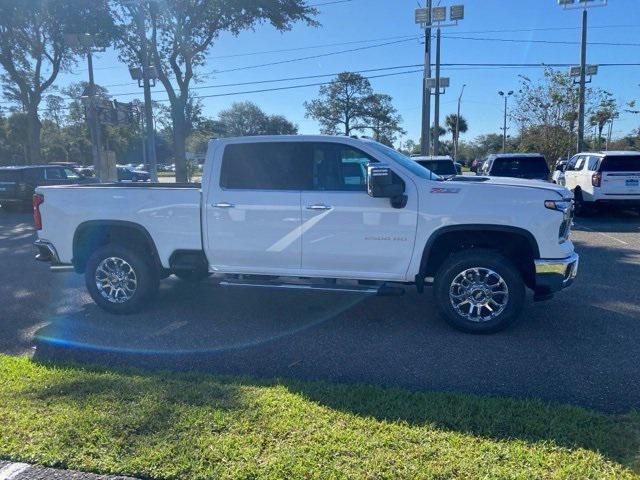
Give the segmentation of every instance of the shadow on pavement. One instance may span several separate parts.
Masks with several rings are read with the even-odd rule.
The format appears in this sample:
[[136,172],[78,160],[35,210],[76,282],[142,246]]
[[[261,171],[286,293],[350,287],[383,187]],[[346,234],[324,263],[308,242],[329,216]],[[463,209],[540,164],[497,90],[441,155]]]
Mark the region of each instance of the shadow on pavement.
[[324,294],[225,289],[206,283],[193,286],[172,278],[164,282],[159,297],[147,312],[128,316],[112,316],[100,310],[85,293],[82,276],[71,274],[50,274],[46,266],[33,261],[33,232],[25,215],[0,215],[0,256],[5,267],[0,273],[0,352],[12,354],[29,353],[35,348],[34,358],[42,361],[142,367],[152,369],[193,370],[258,378],[286,378],[369,384],[414,389],[539,399],[619,412],[640,409],[640,329],[639,266],[636,250],[595,245],[582,231],[576,247],[582,256],[580,275],[572,288],[543,303],[528,303],[520,322],[505,332],[489,336],[466,335],[451,329],[437,315],[430,291],[421,296],[412,291],[403,297],[356,297],[344,294]]

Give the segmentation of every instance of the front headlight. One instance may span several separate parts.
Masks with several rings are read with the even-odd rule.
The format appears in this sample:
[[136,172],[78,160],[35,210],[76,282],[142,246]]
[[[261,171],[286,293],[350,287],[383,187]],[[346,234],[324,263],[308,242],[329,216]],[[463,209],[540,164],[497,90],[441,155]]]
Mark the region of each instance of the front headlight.
[[573,201],[569,199],[564,199],[560,200],[546,200],[544,203],[545,207],[549,209],[558,211],[563,214],[563,220],[559,229],[559,243],[564,243],[569,238],[572,224],[573,214]]

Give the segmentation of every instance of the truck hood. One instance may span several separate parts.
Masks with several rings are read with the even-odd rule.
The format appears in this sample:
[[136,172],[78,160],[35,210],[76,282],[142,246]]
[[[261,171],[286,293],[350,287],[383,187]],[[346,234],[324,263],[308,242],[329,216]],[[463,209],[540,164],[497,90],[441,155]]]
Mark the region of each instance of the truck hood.
[[541,180],[533,180],[508,177],[466,176],[462,177],[458,176],[446,183],[460,182],[466,184],[473,184],[510,187],[533,188],[555,192],[562,197],[573,197],[572,193],[569,190],[562,186]]

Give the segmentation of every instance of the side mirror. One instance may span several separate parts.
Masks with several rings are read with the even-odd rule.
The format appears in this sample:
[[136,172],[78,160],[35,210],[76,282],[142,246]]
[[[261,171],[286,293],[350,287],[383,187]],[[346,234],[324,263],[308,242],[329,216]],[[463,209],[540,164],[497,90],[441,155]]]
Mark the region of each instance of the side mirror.
[[394,175],[391,169],[387,166],[383,164],[369,164],[367,167],[367,192],[369,196],[376,198],[389,198],[394,208],[403,208],[407,202],[407,197],[404,193],[405,189],[404,184],[400,181],[394,181]]

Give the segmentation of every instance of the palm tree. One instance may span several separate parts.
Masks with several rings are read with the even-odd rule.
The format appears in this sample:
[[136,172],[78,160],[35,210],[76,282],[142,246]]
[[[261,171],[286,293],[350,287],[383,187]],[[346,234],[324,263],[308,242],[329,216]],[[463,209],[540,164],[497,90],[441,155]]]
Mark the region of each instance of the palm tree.
[[[448,115],[445,119],[445,126],[447,127],[447,131],[451,133],[452,137],[452,144],[455,144],[458,137],[460,133],[465,133],[468,129],[468,125],[466,120],[461,114],[457,123],[457,114],[453,113]],[[458,123],[458,130],[456,133],[456,124]]]

